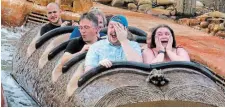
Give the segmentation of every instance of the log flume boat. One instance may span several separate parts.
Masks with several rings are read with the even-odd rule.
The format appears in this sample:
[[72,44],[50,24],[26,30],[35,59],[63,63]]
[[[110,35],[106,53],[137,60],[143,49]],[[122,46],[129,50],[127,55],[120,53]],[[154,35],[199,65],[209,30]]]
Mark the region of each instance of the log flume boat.
[[[33,98],[41,106],[115,106],[187,106],[225,106],[225,80],[206,67],[198,63],[192,62],[173,62],[149,65],[149,64],[130,62],[115,62],[111,68],[107,69],[101,66],[91,70],[81,77],[78,83],[79,87],[70,98],[65,96],[66,87],[72,75],[76,70],[78,66],[83,60],[84,58],[77,60],[66,73],[61,76],[56,83],[51,83],[51,73],[54,67],[64,52],[62,50],[41,69],[37,68],[39,59],[41,55],[53,38],[51,38],[45,42],[37,49],[34,52],[30,57],[25,56],[27,48],[42,26],[40,26],[31,30],[21,37],[20,41],[18,42],[17,49],[13,62],[13,76],[17,81]],[[50,34],[54,34],[54,29],[48,33]],[[61,34],[52,37],[63,36]]]
[[[222,61],[216,61],[212,64],[209,63],[210,69],[203,64],[208,64],[208,59],[203,59],[197,56],[199,52],[191,49],[191,60],[200,61],[200,63],[192,62],[173,62],[157,64],[147,64],[131,62],[115,62],[111,68],[107,69],[101,66],[91,70],[82,76],[79,80],[79,87],[70,98],[65,96],[66,87],[72,75],[84,60],[85,54],[80,55],[76,58],[71,59],[64,67],[64,74],[58,79],[56,83],[51,83],[51,73],[53,69],[62,55],[68,40],[64,41],[51,50],[48,57],[49,61],[42,68],[38,68],[39,60],[45,50],[55,37],[64,36],[70,34],[73,27],[69,27],[59,28],[59,30],[53,30],[47,33],[43,37],[39,38],[39,31],[41,26],[37,27],[32,29],[22,36],[18,42],[13,61],[13,70],[12,75],[23,89],[41,106],[61,106],[65,107],[76,106],[155,106],[225,106],[225,79],[215,73],[224,72],[221,65],[216,65]],[[184,39],[177,42],[182,42],[187,40],[202,39],[202,38],[207,39],[216,40],[223,45],[223,41],[215,37],[211,37],[204,33],[194,30],[190,33],[190,28],[178,25],[171,22],[167,22],[163,20],[159,20],[155,17],[116,8],[95,4],[93,4],[109,14],[117,14],[123,12],[127,15],[131,28],[136,32],[132,32],[136,37],[133,39],[136,41],[143,42],[143,32],[147,29],[146,25],[154,25],[162,23],[169,23],[174,28],[175,32],[179,36],[178,39]],[[30,13],[25,10],[21,11],[21,16],[7,16],[7,9],[3,10],[3,18],[11,17],[8,22],[13,22],[13,18],[19,17],[18,22],[11,23],[11,25],[20,25],[26,14]],[[23,3],[15,8],[21,8],[19,6],[31,9],[30,11],[44,13],[45,8],[29,3]],[[26,52],[32,40],[36,40],[35,48],[34,52],[28,56]],[[64,17],[67,18],[78,19],[79,15],[69,13],[68,17]],[[210,53],[214,54],[218,51],[225,52],[220,50],[225,47],[219,46],[217,50],[213,49]],[[2,3],[7,5],[7,0],[3,0]],[[137,21],[136,18],[141,20],[136,25]],[[147,19],[151,19],[153,21],[146,22]],[[205,55],[203,57],[208,57],[211,55]],[[22,1],[26,0],[18,0],[17,3]],[[132,28],[132,27],[137,27],[137,29]],[[19,11],[15,9],[14,12]],[[184,44],[185,47],[190,48]],[[138,30],[144,30],[138,32]],[[113,12],[109,10],[114,10]]]

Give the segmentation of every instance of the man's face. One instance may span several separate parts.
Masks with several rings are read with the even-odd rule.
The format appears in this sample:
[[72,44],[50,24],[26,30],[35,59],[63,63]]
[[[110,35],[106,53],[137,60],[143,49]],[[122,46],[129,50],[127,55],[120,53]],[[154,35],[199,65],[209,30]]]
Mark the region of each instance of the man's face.
[[57,5],[52,4],[48,6],[47,7],[47,17],[50,22],[54,24],[57,24],[59,22],[61,15],[60,17],[61,11]]
[[81,35],[83,39],[83,41],[87,42],[91,42],[96,39],[96,38],[98,35],[98,27],[94,26],[94,23],[91,21],[87,19],[82,19],[84,20],[81,20],[79,24],[79,28]]
[[115,45],[119,45],[120,43],[118,39],[116,34],[115,27],[114,25],[119,23],[112,21],[110,21],[108,27],[107,33],[108,37],[108,39],[111,43]]

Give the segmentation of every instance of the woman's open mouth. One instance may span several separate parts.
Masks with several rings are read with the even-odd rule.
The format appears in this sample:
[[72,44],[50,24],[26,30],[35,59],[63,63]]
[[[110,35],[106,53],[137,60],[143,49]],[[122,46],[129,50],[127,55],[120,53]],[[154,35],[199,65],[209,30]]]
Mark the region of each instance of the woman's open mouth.
[[160,42],[163,44],[165,44],[169,42],[165,40],[164,40]]
[[167,44],[169,40],[167,39],[169,38],[161,38],[160,40],[162,44]]

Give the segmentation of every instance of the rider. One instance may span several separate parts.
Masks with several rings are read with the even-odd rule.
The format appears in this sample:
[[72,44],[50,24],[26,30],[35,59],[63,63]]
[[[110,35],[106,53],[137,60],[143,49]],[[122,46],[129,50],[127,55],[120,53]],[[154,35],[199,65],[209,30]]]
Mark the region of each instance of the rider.
[[90,48],[86,56],[85,63],[85,71],[87,71],[99,65],[99,64],[104,66],[108,68],[112,66],[112,61],[129,61],[142,62],[142,60],[141,49],[138,43],[133,41],[128,40],[128,29],[127,31],[128,23],[126,17],[122,15],[115,15],[117,16],[113,16],[110,21],[108,26],[107,39],[99,41],[92,46]]
[[[89,12],[95,14],[97,16],[98,20],[98,25],[100,30],[106,27],[107,27],[107,22],[106,18],[104,14],[100,9],[94,7],[92,8],[91,8]],[[80,32],[78,28],[78,24],[74,29],[71,35],[70,34],[70,39],[81,36]],[[107,35],[105,34],[100,32],[100,37],[103,36]]]
[[169,26],[165,25],[158,25],[154,30],[151,35],[150,46],[149,48],[144,49],[143,53],[143,57],[144,63],[148,63],[148,64],[160,62],[177,61],[190,61],[190,58],[187,51],[183,48],[181,47],[177,47],[176,44],[175,36],[173,31]]
[[[104,66],[107,68],[111,67],[112,65],[111,61],[129,61],[142,62],[141,49],[138,43],[133,41],[129,41],[128,38],[128,33],[127,29],[128,25],[127,19],[122,15],[115,15],[117,16],[113,16],[109,22],[107,35],[107,39],[101,40],[93,44],[88,51],[85,61],[85,71],[86,71],[99,65],[99,64]],[[80,77],[84,72],[83,68],[82,70],[83,64],[81,64],[78,68],[77,70],[72,77],[67,86],[67,96],[71,96],[73,92],[77,89],[78,85],[77,84],[78,80]]]
[[62,73],[62,68],[65,63],[70,59],[76,56],[85,52],[89,49],[90,45],[94,43],[99,40],[100,40],[99,36],[98,19],[93,13],[84,13],[81,17],[79,23],[79,30],[82,36],[75,39],[74,39],[69,43],[65,51],[65,52],[61,58],[61,59],[54,69],[52,73],[52,81],[55,82]]
[[67,21],[63,21],[61,18],[61,12],[62,12],[58,4],[54,2],[50,3],[47,5],[47,17],[49,21],[49,23],[42,27],[40,32],[40,36],[41,36],[47,32],[53,29],[60,27],[66,26],[70,24],[72,22]]

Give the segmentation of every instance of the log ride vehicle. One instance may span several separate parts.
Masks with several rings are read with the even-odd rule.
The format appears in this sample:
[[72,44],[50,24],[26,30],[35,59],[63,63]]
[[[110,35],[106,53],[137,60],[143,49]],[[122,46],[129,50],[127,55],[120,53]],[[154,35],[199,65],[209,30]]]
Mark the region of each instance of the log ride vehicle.
[[[58,79],[56,83],[51,83],[51,72],[64,52],[64,50],[70,40],[64,40],[59,44],[55,45],[49,52],[48,57],[48,61],[42,68],[38,68],[38,62],[43,53],[48,47],[49,44],[57,37],[65,37],[71,33],[74,27],[63,27],[52,30],[41,36],[39,34],[40,28],[44,25],[33,28],[21,37],[17,44],[15,54],[13,60],[13,70],[12,75],[22,88],[41,106],[62,106],[66,107],[77,106],[84,106],[88,107],[93,106],[112,106],[110,107],[119,106],[225,106],[225,80],[210,69],[200,63],[194,62],[173,62],[154,64],[148,64],[132,62],[113,62],[113,66],[107,69],[101,66],[99,66],[85,73],[79,80],[78,84],[79,88],[74,93],[71,97],[65,96],[66,86],[73,74],[81,63],[84,61],[86,53],[84,53],[73,58],[65,64],[62,70],[64,74]],[[2,22],[11,25],[23,25],[25,18],[28,23],[34,23],[35,18],[28,16],[35,16],[46,13],[44,7],[31,3],[25,0],[16,0],[14,4],[9,5],[9,0],[2,0],[2,4],[6,7],[2,11],[2,19],[6,19]],[[129,28],[130,32],[134,35],[133,40],[140,43],[145,43],[146,33],[138,27],[130,26]],[[66,19],[78,20],[80,15],[76,13],[71,13],[67,12],[62,15]],[[35,42],[32,52],[28,55],[27,50],[31,42]],[[39,15],[44,19],[35,22],[46,22],[44,15]],[[79,10],[73,10],[81,13],[87,10],[82,8]],[[12,5],[16,5],[14,9],[12,11]],[[21,14],[14,16],[19,11]],[[23,10],[22,6],[28,8]]]

